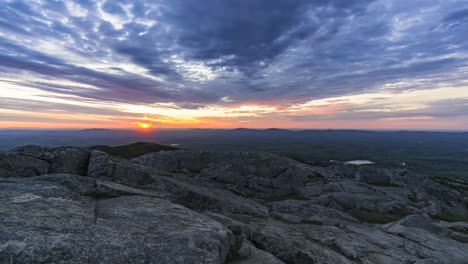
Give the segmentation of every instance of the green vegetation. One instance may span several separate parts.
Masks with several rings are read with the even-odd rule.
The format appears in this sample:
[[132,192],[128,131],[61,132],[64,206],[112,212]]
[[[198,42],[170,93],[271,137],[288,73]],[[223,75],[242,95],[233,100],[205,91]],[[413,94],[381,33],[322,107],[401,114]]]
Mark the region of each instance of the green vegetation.
[[468,183],[460,180],[455,180],[447,178],[439,177],[433,177],[431,178],[441,184],[448,186],[456,190],[461,191],[468,191]]
[[448,213],[445,212],[438,215],[431,217],[436,220],[440,220],[450,222],[468,222],[468,219],[463,217],[458,216]]
[[115,146],[115,147],[99,145],[91,147],[89,149],[103,151],[110,155],[117,156],[129,159],[148,153],[152,152],[156,152],[164,150],[176,150],[176,148],[161,145],[152,143],[144,142],[139,142],[131,144],[120,146]]
[[313,173],[315,174],[309,176],[307,180],[307,183],[321,182],[325,179],[324,178],[321,174],[317,173]]
[[347,213],[358,219],[363,222],[379,224],[383,224],[399,220],[400,219],[409,214],[410,213],[403,209],[395,209],[390,212],[386,213],[379,212],[375,211],[370,211],[372,210],[361,208],[356,208],[349,210]]

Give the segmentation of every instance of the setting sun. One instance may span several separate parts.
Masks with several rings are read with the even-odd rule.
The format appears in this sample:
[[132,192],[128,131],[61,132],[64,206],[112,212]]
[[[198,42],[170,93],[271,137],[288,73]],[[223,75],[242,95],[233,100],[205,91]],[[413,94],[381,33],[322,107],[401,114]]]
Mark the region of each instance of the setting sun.
[[137,123],[140,128],[147,129],[152,127],[152,124],[148,123],[144,123],[138,122],[140,123]]

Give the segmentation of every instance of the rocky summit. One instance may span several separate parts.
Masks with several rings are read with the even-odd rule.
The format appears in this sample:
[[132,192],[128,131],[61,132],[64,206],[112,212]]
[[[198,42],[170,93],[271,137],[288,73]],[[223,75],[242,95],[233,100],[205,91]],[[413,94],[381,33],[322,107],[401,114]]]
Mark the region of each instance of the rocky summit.
[[132,263],[231,263],[235,264],[288,263],[300,264],[307,263],[427,263],[468,264],[468,186],[461,182],[438,181],[401,169],[394,170],[352,165],[335,164],[325,167],[312,165],[267,153],[247,152],[221,152],[182,150],[166,150],[148,153],[132,158],[117,157],[95,149],[72,147],[47,148],[36,146],[23,146],[0,154],[0,263],[10,264],[81,263],[97,264]]

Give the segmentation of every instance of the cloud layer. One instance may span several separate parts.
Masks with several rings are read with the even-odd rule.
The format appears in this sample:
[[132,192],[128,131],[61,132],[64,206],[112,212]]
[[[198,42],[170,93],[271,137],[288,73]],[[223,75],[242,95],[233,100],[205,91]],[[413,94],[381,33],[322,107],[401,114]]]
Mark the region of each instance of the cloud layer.
[[184,126],[341,127],[352,127],[352,120],[360,120],[365,127],[435,128],[439,126],[467,129],[468,103],[468,1],[444,0],[339,0],[317,1],[293,0],[204,0],[172,0],[140,1],[136,0],[76,1],[14,0],[3,1],[0,16],[0,126],[44,126],[52,120],[64,126],[98,126],[126,127],[142,118],[150,119],[161,126]]

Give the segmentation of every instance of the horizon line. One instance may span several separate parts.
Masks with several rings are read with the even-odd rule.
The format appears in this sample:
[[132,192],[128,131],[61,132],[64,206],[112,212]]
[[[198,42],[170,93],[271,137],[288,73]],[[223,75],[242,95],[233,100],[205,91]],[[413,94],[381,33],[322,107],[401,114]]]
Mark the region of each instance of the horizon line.
[[[203,130],[233,130],[240,129],[253,130],[257,130],[261,131],[274,129],[281,130],[287,130],[292,132],[299,131],[310,130],[325,131],[329,130],[336,131],[344,130],[359,131],[394,131],[404,131],[415,132],[419,131],[426,132],[468,132],[468,129],[435,129],[413,128],[409,129],[403,128],[388,128],[390,129],[382,128],[280,128],[276,127],[262,128],[238,127],[228,128],[216,128],[194,127],[181,128],[157,127],[152,128],[147,130],[192,130],[196,129]],[[103,130],[126,131],[140,131],[135,128],[108,128],[104,127],[84,128],[59,128],[61,127],[53,128],[29,127],[6,127],[4,128],[0,128],[0,131],[13,130],[21,130],[25,131],[29,130],[46,131],[56,131],[61,130],[72,131],[95,130]]]

